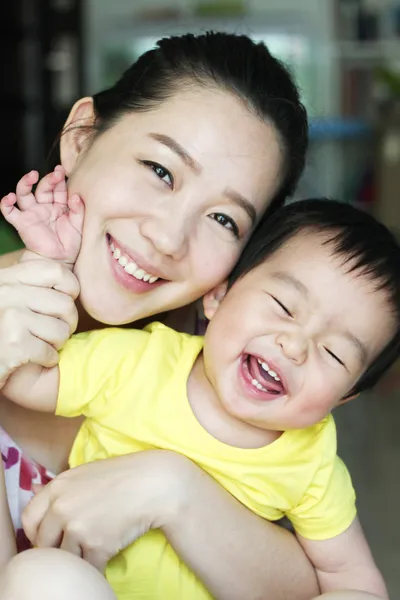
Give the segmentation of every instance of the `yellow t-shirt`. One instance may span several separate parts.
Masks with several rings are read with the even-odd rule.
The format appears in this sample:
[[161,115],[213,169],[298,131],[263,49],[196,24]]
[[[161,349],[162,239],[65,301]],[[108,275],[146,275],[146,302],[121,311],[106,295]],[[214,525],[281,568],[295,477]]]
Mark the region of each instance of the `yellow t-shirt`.
[[[346,530],[356,515],[354,492],[347,469],[336,454],[336,431],[332,416],[308,429],[286,431],[273,444],[257,449],[242,449],[229,446],[213,438],[197,421],[188,402],[186,386],[189,374],[203,345],[202,337],[178,333],[157,322],[145,330],[108,329],[74,336],[60,353],[60,386],[57,414],[70,417],[82,414],[87,417],[76,438],[70,456],[71,467],[92,461],[147,449],[161,448],[184,454],[207,472],[249,509],[267,519],[276,521],[286,514],[299,534],[310,539],[321,540],[333,537]],[[119,599],[206,600],[212,598],[202,584],[178,557],[160,530],[152,530],[109,562],[106,575]]]

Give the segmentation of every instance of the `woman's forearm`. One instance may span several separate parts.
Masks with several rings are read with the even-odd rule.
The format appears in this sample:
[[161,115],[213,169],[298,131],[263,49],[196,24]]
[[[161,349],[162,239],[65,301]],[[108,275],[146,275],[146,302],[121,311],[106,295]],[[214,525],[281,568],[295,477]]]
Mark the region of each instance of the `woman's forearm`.
[[[54,540],[62,539],[62,549],[75,549],[87,560],[101,570],[116,553],[133,542],[150,529],[162,529],[172,545],[183,560],[198,576],[217,600],[309,600],[319,594],[314,572],[294,536],[277,525],[264,521],[250,512],[209,476],[187,458],[174,452],[159,450],[149,450],[83,465],[63,473],[39,492],[24,511],[23,520],[25,531],[35,546],[54,546]],[[97,543],[101,531],[101,544]]]
[[253,514],[200,469],[184,458],[180,470],[181,482],[186,483],[186,492],[178,514],[169,521],[162,529],[176,551],[186,563],[198,576],[217,600],[281,600],[289,598],[296,600],[308,600],[319,594],[315,573],[294,535],[284,529]]

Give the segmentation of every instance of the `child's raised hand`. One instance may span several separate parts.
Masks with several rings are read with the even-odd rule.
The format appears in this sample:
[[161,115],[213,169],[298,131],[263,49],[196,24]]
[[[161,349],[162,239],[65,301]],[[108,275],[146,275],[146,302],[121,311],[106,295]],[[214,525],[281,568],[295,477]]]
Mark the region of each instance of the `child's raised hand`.
[[37,183],[39,176],[36,171],[32,171],[23,177],[19,182],[16,189],[16,194],[10,193],[0,201],[0,210],[4,217],[18,232],[27,249],[46,257],[70,263],[75,263],[80,248],[84,214],[84,205],[79,196],[75,194],[68,198],[65,176],[65,172],[62,166],[57,166],[54,171],[46,176],[39,183],[34,194],[31,188]]

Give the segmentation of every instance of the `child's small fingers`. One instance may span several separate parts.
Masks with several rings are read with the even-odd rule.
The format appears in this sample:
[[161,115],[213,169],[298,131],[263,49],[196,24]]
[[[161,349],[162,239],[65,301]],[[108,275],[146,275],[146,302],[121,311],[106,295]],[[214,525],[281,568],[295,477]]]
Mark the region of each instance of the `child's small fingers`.
[[69,214],[69,219],[71,224],[78,233],[82,233],[83,224],[84,220],[84,205],[79,195],[74,193],[68,200]]
[[10,193],[1,199],[1,206],[2,208],[5,207],[9,208],[13,206],[16,203],[17,199],[16,194],[12,193]]
[[37,203],[50,203],[54,201],[53,195],[56,188],[58,184],[64,180],[63,172],[59,171],[52,171],[40,180],[37,186],[35,194]]
[[30,207],[35,204],[35,200],[34,196],[32,192],[32,187],[37,183],[39,176],[38,171],[31,171],[31,172],[22,177],[18,183],[16,189],[16,194],[19,207],[24,210]]
[[77,194],[72,194],[68,199],[68,206],[70,211],[76,214],[83,214],[84,212],[84,206],[82,201],[79,195]]
[[18,230],[18,221],[21,214],[20,210],[19,210],[15,206],[17,199],[16,194],[10,193],[1,200],[0,205],[0,210],[6,221],[12,225]]
[[66,180],[64,174],[60,171],[57,172],[61,174],[60,179],[56,184],[53,191],[54,197],[54,203],[61,204],[67,206],[68,202],[68,197]]

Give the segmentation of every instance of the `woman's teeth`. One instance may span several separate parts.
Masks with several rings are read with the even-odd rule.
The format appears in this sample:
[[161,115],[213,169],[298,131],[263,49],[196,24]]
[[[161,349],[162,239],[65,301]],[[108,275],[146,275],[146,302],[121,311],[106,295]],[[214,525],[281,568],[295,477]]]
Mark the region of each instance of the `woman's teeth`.
[[110,243],[110,248],[113,254],[114,259],[124,268],[125,272],[139,280],[142,280],[151,284],[156,282],[160,278],[150,274],[145,271],[137,265],[126,256],[122,254],[120,249],[115,247],[113,243]]
[[262,361],[259,359],[257,359],[259,364],[262,368],[265,371],[273,378],[277,381],[281,381],[279,377],[276,372],[269,368],[268,364],[267,363]]

